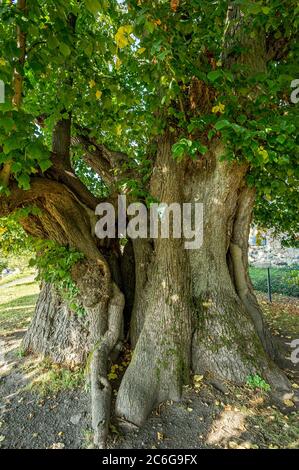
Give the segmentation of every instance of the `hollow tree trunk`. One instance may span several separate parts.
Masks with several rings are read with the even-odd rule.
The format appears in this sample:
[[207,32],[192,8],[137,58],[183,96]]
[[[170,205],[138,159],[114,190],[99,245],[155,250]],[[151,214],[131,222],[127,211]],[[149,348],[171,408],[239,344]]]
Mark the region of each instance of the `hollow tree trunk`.
[[[219,144],[214,144],[207,156],[196,162],[178,165],[171,156],[171,141],[166,135],[159,143],[159,148],[151,185],[152,193],[159,200],[165,202],[202,202],[204,206],[204,223],[203,246],[196,250],[186,250],[178,240],[155,239],[153,254],[147,266],[140,267],[136,261],[136,275],[142,269],[143,289],[138,291],[138,302],[135,306],[133,332],[136,345],[131,363],[122,381],[117,398],[116,410],[119,415],[138,425],[142,424],[151,410],[157,403],[167,399],[176,400],[180,398],[181,386],[188,381],[190,372],[202,373],[243,384],[250,374],[259,374],[271,384],[273,391],[281,397],[290,390],[288,381],[283,374],[274,364],[266,351],[265,330],[260,328],[262,322],[259,310],[253,315],[240,288],[240,283],[231,276],[236,273],[236,261],[230,251],[237,238],[238,230],[247,237],[251,215],[241,218],[242,197],[246,188],[244,180],[247,168],[236,163],[230,164],[219,161],[225,149]],[[243,270],[248,272],[244,256]],[[247,227],[241,229],[241,219]],[[137,323],[141,331],[135,328]],[[230,253],[232,257],[229,268]]]
[[135,290],[134,301],[132,306],[130,326],[130,338],[132,346],[135,347],[140,334],[143,328],[145,317],[149,304],[152,301],[151,296],[146,296],[143,290],[147,288],[148,276],[148,271],[153,255],[153,247],[149,239],[137,239],[133,241],[135,280]]
[[[158,403],[167,399],[178,400],[181,394],[182,385],[188,382],[190,365],[191,310],[190,305],[190,281],[188,265],[181,240],[167,240],[159,238],[155,241],[154,254],[147,270],[148,280],[144,286],[145,276],[141,280],[144,287],[142,292],[138,291],[138,302],[135,306],[134,320],[139,328],[134,327],[135,340],[138,338],[131,363],[125,374],[119,389],[116,406],[117,413],[130,421],[138,425],[142,424],[154,406]],[[169,203],[176,202],[181,196],[178,189],[180,187],[179,180],[184,167],[178,167],[171,156],[171,140],[166,137],[160,143],[155,172],[156,177],[153,181],[152,194],[159,200]],[[141,263],[140,269],[145,270],[145,264]],[[138,336],[138,330],[141,326],[142,330]],[[138,258],[135,265],[138,266]]]
[[54,287],[49,284],[43,284],[36,306],[34,316],[30,326],[23,339],[22,348],[27,352],[32,352],[41,356],[50,358],[53,362],[71,365],[85,363],[89,349],[89,328],[87,319],[79,318],[78,315],[71,311],[61,296]]

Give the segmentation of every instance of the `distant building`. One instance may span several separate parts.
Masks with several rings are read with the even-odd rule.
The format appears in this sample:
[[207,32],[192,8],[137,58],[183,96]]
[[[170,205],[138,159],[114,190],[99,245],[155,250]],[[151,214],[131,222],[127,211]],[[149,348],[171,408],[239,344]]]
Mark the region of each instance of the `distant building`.
[[249,264],[253,266],[262,267],[266,267],[270,266],[277,267],[299,266],[299,248],[289,248],[282,246],[280,238],[275,238],[270,230],[264,232],[255,227],[251,228],[249,239]]

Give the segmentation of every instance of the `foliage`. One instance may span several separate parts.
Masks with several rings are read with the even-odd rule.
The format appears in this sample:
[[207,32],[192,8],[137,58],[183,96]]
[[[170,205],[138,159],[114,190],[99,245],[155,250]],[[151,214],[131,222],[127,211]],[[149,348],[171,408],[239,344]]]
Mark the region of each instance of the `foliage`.
[[[157,137],[167,130],[173,143],[173,156],[179,162],[185,158],[201,160],[215,141],[221,139],[225,150],[223,159],[248,164],[248,184],[256,188],[255,223],[266,228],[273,226],[277,233],[285,232],[294,241],[299,230],[298,221],[298,110],[290,100],[291,83],[298,72],[295,61],[298,54],[298,1],[265,0],[261,2],[246,0],[237,2],[242,12],[242,32],[249,42],[242,47],[235,45],[230,53],[237,57],[233,65],[224,61],[223,42],[228,2],[204,0],[156,1],[138,0],[122,1],[110,0],[27,0],[27,11],[19,12],[16,2],[2,1],[0,7],[0,78],[6,83],[6,102],[0,105],[0,164],[11,163],[12,177],[22,189],[29,190],[31,177],[43,177],[52,164],[51,144],[53,128],[59,120],[72,116],[72,135],[76,136],[78,127],[87,129],[88,137],[112,150],[125,151],[129,160],[117,170],[134,169],[140,178],[127,177],[118,184],[134,198],[149,201],[148,187]],[[111,191],[83,160],[83,149],[72,143],[72,166],[84,185],[98,197],[105,197]],[[268,57],[267,67],[250,70],[240,59],[261,44],[260,36],[263,32],[269,51],[280,45],[279,52]],[[11,103],[14,92],[14,72],[16,67],[24,78],[22,106],[18,109]],[[26,58],[24,68],[19,63],[20,53],[16,41],[16,25],[26,34]],[[12,225],[1,237],[5,246],[15,236],[14,246],[20,245],[24,234]],[[198,103],[190,108],[190,97],[194,80],[198,85]],[[72,290],[75,286],[58,275],[57,282]],[[4,185],[0,190],[7,195],[9,189]],[[65,268],[58,265],[56,269],[65,272]]]
[[262,390],[266,392],[270,391],[271,389],[270,385],[263,379],[257,374],[253,375],[251,375],[247,377],[246,383],[249,387]]
[[[277,294],[281,294],[294,297],[299,297],[298,269],[286,268],[270,268],[271,282],[271,288],[273,293]],[[250,277],[253,284],[255,290],[266,293],[268,292],[267,279],[267,269],[264,268],[250,267],[249,270]]]
[[3,259],[0,259],[0,274],[6,267],[7,269],[7,260]]
[[15,212],[15,213],[7,217],[0,218],[0,252],[3,256],[12,255],[10,254],[19,255],[29,255],[32,251],[31,242],[29,238],[19,223],[19,219],[22,217],[26,217],[27,214],[30,213],[30,209],[28,207],[28,211],[24,212],[24,210]]
[[57,288],[73,310],[80,315],[84,315],[84,310],[78,299],[79,295],[79,290],[72,278],[71,273],[71,269],[76,263],[84,258],[84,255],[72,248],[61,246],[50,240],[34,240],[34,245],[37,255],[29,261],[30,266],[35,266],[38,270],[39,273],[38,278],[43,280],[48,283],[52,284]]

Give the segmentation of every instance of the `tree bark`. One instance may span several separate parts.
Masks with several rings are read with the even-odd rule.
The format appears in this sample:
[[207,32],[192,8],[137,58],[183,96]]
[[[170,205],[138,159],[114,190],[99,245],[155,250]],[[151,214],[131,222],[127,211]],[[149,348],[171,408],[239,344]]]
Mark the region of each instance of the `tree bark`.
[[39,354],[43,357],[49,357],[53,362],[70,365],[85,364],[89,348],[89,327],[87,318],[79,318],[78,315],[71,311],[61,296],[54,287],[49,284],[43,284],[37,303],[34,316],[30,326],[25,335],[23,340],[22,347],[24,351]]
[[86,260],[76,265],[73,269],[73,274],[81,293],[82,302],[89,320],[89,332],[91,345],[90,360],[91,403],[92,413],[92,422],[94,433],[94,445],[98,448],[105,448],[108,433],[110,416],[111,392],[111,387],[107,376],[110,356],[121,335],[123,322],[124,296],[119,289],[116,284],[112,282],[108,272],[104,273],[101,265],[94,261]]
[[[238,233],[242,234],[242,243],[248,236],[252,205],[245,202],[249,193],[245,183],[247,166],[222,162],[224,147],[219,143],[214,143],[206,156],[193,163],[177,164],[171,156],[171,141],[166,134],[160,141],[151,185],[152,193],[158,200],[165,202],[204,202],[204,245],[198,250],[185,250],[180,240],[157,238],[151,257],[147,256],[147,264],[143,263],[144,249],[136,257],[136,273],[142,271],[136,296],[131,331],[135,347],[131,364],[125,374],[118,393],[116,407],[117,414],[138,425],[142,424],[154,406],[165,400],[179,400],[182,384],[187,383],[191,372],[244,384],[250,374],[259,374],[270,383],[274,395],[282,399],[291,390],[288,380],[272,361],[267,352],[271,339],[264,326],[261,314],[250,286],[245,255],[246,249],[243,245],[242,275],[246,281],[246,295],[241,288],[239,263],[236,259],[234,248],[240,241]],[[138,268],[138,256],[142,267]]]

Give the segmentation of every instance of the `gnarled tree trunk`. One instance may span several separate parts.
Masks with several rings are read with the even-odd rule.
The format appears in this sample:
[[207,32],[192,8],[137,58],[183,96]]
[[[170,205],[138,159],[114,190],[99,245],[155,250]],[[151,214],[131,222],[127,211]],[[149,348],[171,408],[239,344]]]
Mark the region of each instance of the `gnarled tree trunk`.
[[[243,244],[242,279],[239,272],[240,266],[235,256],[234,247],[241,242],[237,234],[242,234],[242,244],[248,235],[252,205],[244,207],[244,198],[248,191],[245,184],[246,166],[220,162],[224,149],[219,143],[212,146],[208,154],[198,162],[177,165],[171,154],[171,141],[167,133],[159,142],[156,164],[153,172],[152,187],[153,195],[164,202],[202,202],[204,206],[204,222],[203,245],[199,250],[185,250],[181,241],[158,239],[154,241],[154,248],[147,258],[147,263],[136,264],[137,279],[139,273],[143,288],[137,293],[138,301],[135,305],[133,321],[133,339],[136,344],[131,364],[125,374],[118,393],[116,408],[119,415],[140,426],[155,405],[166,399],[179,400],[182,385],[188,382],[190,372],[207,374],[222,379],[244,384],[250,374],[259,374],[269,382],[274,393],[281,397],[290,391],[288,380],[272,361],[269,352],[270,337],[264,326],[260,311],[252,290],[247,271],[246,248]],[[246,291],[240,279],[246,282]]]
[[70,309],[57,290],[49,284],[43,284],[37,302],[33,319],[30,326],[25,335],[23,340],[22,347],[26,352],[32,352],[51,359],[54,363],[61,363],[69,365],[80,364],[84,364],[86,360],[89,349],[89,327],[87,318],[80,317]]

